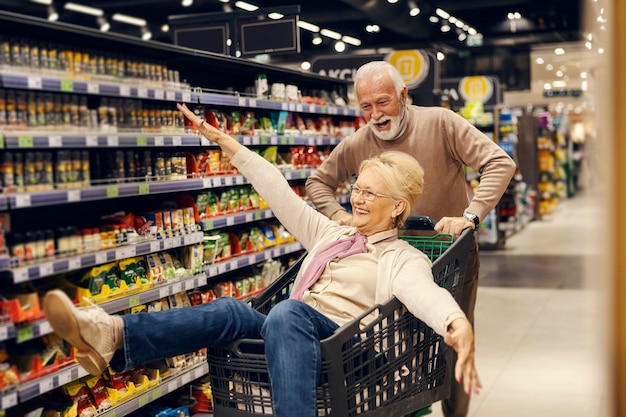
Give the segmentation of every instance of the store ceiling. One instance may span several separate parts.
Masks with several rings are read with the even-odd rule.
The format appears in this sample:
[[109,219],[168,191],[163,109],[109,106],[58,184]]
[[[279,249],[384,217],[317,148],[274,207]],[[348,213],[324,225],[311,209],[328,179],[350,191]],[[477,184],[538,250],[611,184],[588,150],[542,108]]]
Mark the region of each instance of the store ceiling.
[[[467,51],[478,54],[489,54],[499,47],[529,51],[531,45],[582,40],[581,25],[581,10],[582,0],[412,0],[398,0],[394,3],[384,0],[247,0],[262,8],[273,8],[291,5],[300,5],[299,19],[361,40],[361,47],[348,46],[345,53],[369,52],[384,48],[403,49],[430,48],[452,53]],[[76,0],[75,2],[102,9],[111,24],[111,31],[141,36],[138,27],[111,21],[110,16],[117,12],[147,20],[154,40],[170,42],[170,34],[160,32],[161,25],[168,22],[168,16],[224,12],[227,8],[241,10],[234,6],[235,0],[225,3],[219,0],[194,0],[191,6],[183,7],[180,0]],[[454,26],[447,34],[441,31],[441,23],[430,23],[429,18],[434,15],[435,7],[441,8],[483,34],[483,47],[468,47],[466,41],[459,41],[457,36],[464,31]],[[317,46],[312,44],[312,32],[301,30],[301,54],[288,54],[273,58],[283,61],[295,61],[309,59],[313,56],[334,53],[334,41],[323,36],[324,42]],[[27,14],[33,16],[47,17],[48,7],[31,0],[0,0],[0,9]],[[96,17],[63,9],[64,1],[54,0],[53,5],[59,13],[59,21],[97,28]],[[365,26],[376,23],[380,28],[380,33],[366,33]],[[420,9],[420,13],[414,17],[409,16],[410,3],[415,3]],[[522,18],[513,23],[506,18],[509,12],[519,12]]]

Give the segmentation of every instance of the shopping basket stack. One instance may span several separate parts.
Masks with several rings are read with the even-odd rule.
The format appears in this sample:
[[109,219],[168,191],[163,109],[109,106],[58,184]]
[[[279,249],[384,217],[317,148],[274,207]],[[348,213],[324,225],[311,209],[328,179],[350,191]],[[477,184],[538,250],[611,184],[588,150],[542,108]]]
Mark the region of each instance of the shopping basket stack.
[[[360,317],[338,329],[332,336],[322,341],[322,375],[317,394],[319,416],[340,417],[404,416],[449,396],[453,368],[452,357],[453,352],[432,329],[408,312],[395,297],[380,305],[374,306]],[[210,348],[208,357],[214,404],[215,417],[245,417],[273,415],[270,385],[262,340],[241,339],[225,347]],[[450,291],[458,303],[460,298],[468,254],[473,243],[473,232],[468,229],[455,241],[450,235],[435,234],[432,230],[426,235],[413,236],[410,230],[401,237],[428,255],[433,261],[433,271],[436,282]],[[289,292],[302,261],[301,257],[276,281],[252,301],[252,306],[263,313],[268,313],[272,306],[289,297]],[[376,319],[364,328],[360,325],[361,319],[376,312]],[[408,221],[408,225],[420,223]]]

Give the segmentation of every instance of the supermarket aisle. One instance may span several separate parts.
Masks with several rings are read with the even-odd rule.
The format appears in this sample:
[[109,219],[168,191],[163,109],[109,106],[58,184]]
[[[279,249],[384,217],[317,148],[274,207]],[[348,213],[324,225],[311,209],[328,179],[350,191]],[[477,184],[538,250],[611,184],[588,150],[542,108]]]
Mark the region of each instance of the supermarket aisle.
[[[531,223],[523,230],[509,239],[503,251],[481,251],[481,281],[476,309],[477,362],[484,387],[481,395],[473,398],[469,417],[608,417],[607,405],[608,401],[600,332],[604,305],[597,280],[602,279],[597,272],[598,255],[601,249],[593,239],[599,237],[595,226],[587,219],[597,219],[602,210],[594,195],[587,193],[559,203],[554,215]],[[442,416],[440,404],[434,404],[432,417]]]

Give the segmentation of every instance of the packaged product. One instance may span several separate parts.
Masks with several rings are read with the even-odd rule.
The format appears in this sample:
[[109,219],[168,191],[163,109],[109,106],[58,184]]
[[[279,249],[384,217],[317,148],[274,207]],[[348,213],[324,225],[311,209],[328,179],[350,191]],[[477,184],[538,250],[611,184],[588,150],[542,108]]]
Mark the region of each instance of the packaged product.
[[63,387],[66,393],[73,401],[77,403],[77,409],[78,417],[94,417],[97,413],[97,408],[92,400],[89,389],[86,384],[80,381],[75,381],[68,384]]
[[85,382],[90,391],[93,402],[96,407],[98,412],[101,412],[111,407],[113,402],[109,399],[106,385],[102,376],[93,376],[87,378]]
[[127,284],[129,288],[134,288],[137,286],[141,286],[149,284],[150,282],[147,271],[147,265],[145,259],[142,257],[134,257],[125,259],[119,261],[119,270],[120,278]]

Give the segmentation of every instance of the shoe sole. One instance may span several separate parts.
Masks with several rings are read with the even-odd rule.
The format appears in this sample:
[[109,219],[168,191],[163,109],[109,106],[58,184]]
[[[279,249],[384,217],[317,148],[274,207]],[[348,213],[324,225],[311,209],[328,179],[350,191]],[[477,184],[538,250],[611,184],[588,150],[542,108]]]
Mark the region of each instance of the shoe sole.
[[77,349],[76,358],[82,367],[90,374],[94,376],[100,376],[108,365],[102,356],[87,342],[83,338],[80,333],[80,327],[73,311],[76,307],[66,294],[60,290],[52,290],[45,295],[44,302],[44,309],[45,315],[48,321],[57,335],[65,340]]

